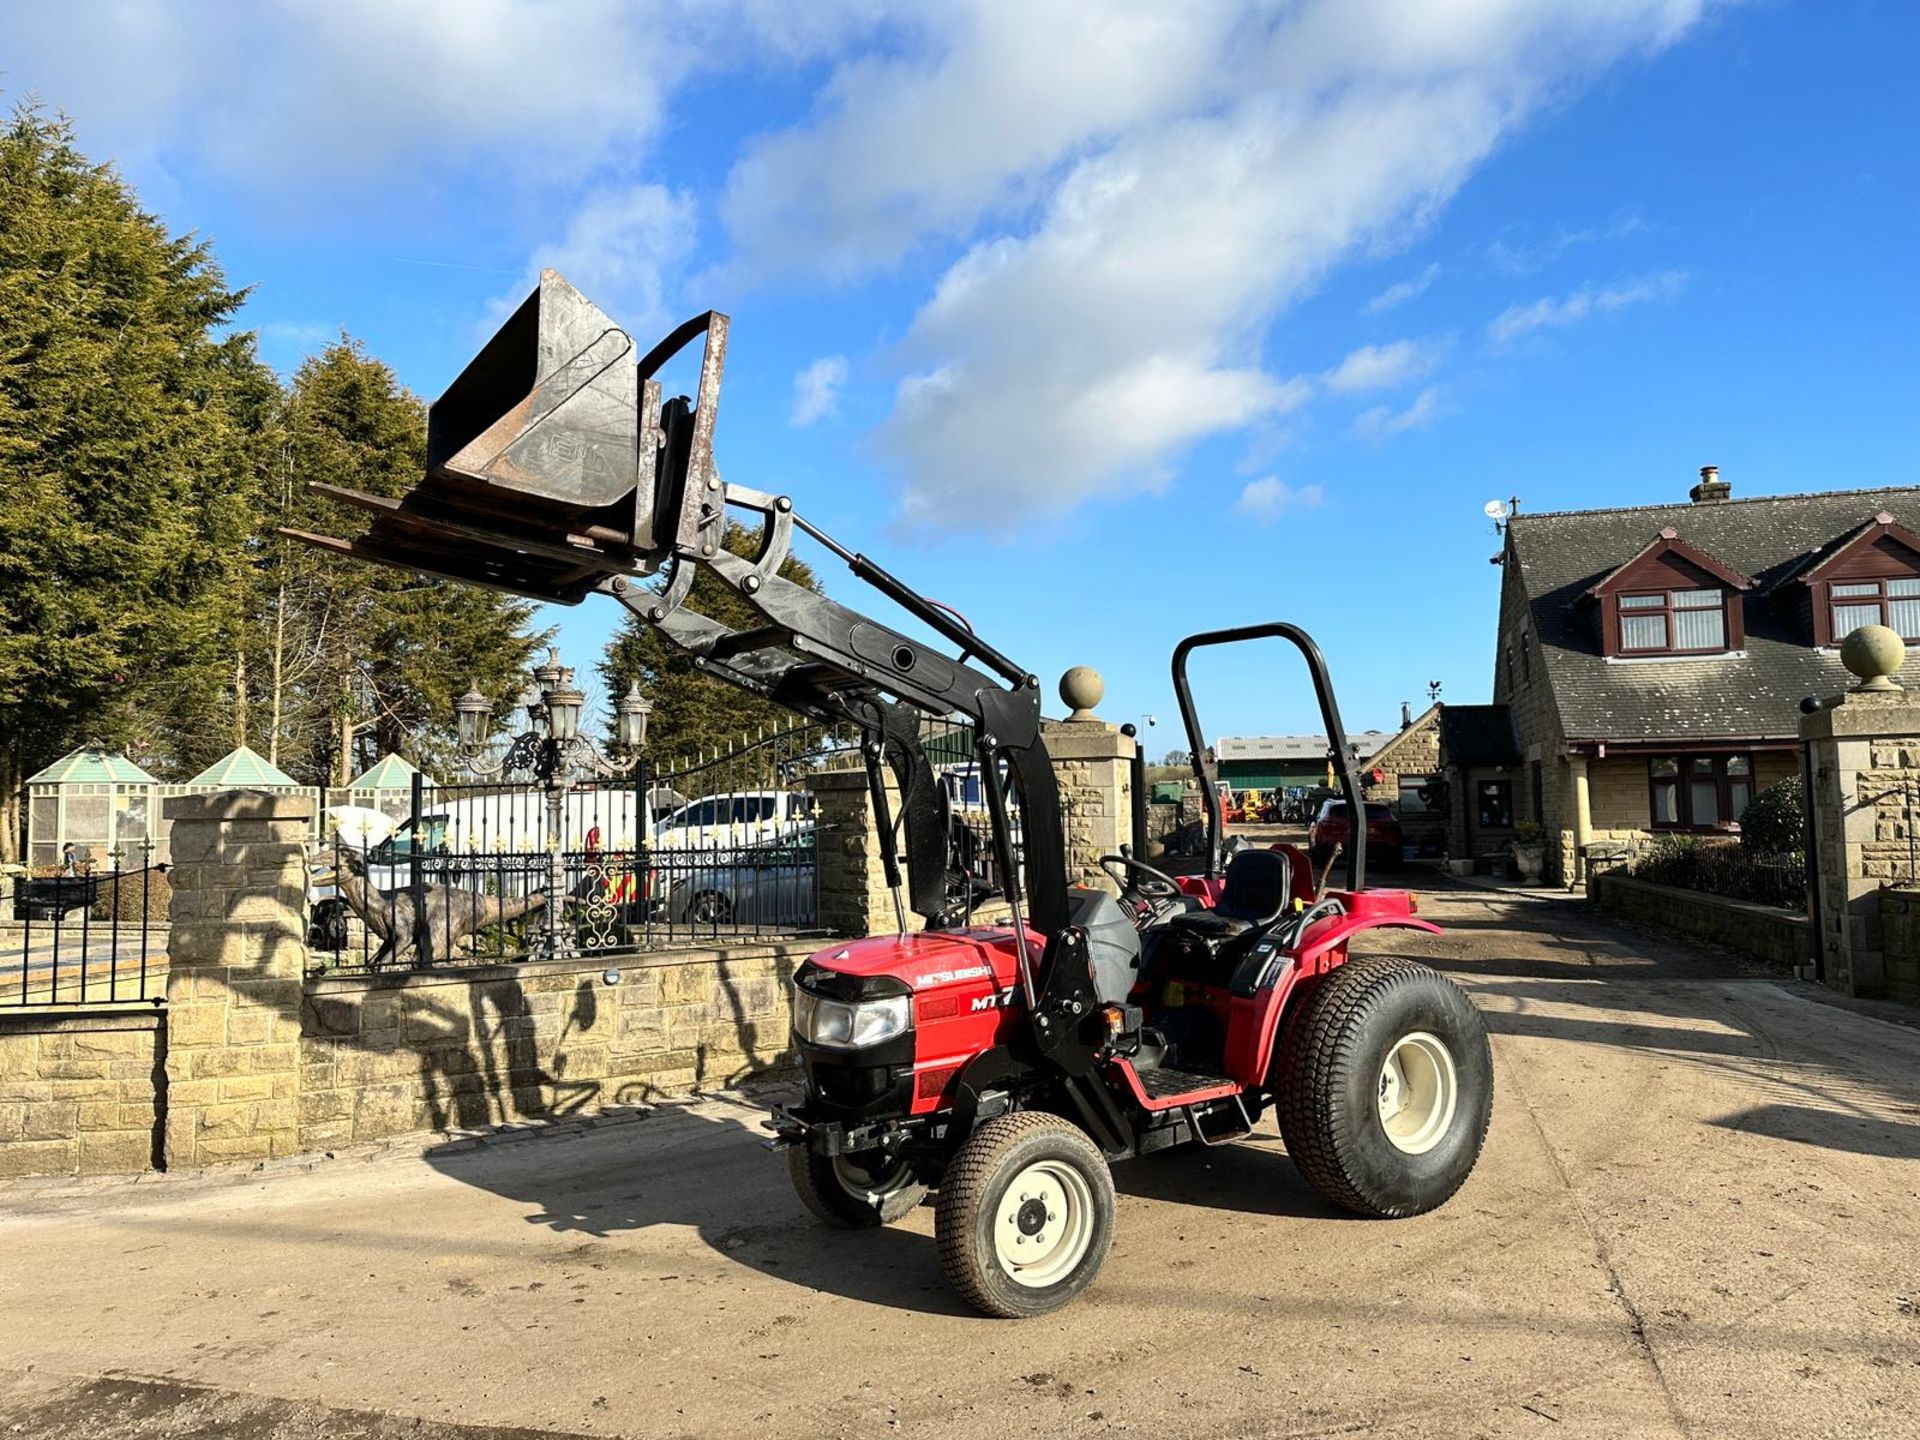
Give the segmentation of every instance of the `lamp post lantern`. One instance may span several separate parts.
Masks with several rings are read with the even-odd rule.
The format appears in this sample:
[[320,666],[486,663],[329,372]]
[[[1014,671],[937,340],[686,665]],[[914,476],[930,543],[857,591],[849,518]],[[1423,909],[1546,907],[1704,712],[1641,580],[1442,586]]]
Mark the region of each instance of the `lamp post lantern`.
[[[477,681],[454,704],[463,764],[474,775],[530,774],[543,792],[546,810],[547,902],[540,951],[542,959],[570,955],[578,949],[566,920],[566,798],[581,778],[618,778],[642,766],[650,704],[638,691],[637,681],[616,705],[615,750],[624,755],[610,755],[579,728],[586,695],[575,685],[573,668],[561,665],[558,649],[549,649],[547,660],[532,672],[539,693],[525,705],[528,729],[511,737],[497,760],[486,761],[493,704],[479,689]],[[638,864],[644,868],[648,818],[641,770]]]

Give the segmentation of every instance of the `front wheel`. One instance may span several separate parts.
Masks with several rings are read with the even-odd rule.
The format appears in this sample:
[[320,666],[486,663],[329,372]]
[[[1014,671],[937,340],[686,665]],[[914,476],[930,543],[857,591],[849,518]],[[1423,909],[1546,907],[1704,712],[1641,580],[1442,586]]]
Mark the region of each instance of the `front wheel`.
[[1289,1155],[1314,1188],[1335,1204],[1370,1218],[1402,1218],[1437,1208],[1457,1191],[1475,1166],[1490,1121],[1493,1068],[1484,1023],[1466,994],[1450,980],[1419,963],[1387,957],[1361,957],[1334,970],[1289,1022],[1276,1075],[1282,1133]]
[[836,1228],[857,1229],[874,1228],[897,1221],[915,1209],[924,1198],[928,1187],[918,1182],[910,1165],[877,1151],[831,1157],[819,1156],[796,1144],[787,1150],[791,1180],[804,1205],[816,1218]]
[[1106,1158],[1081,1130],[1064,1120],[1042,1112],[1024,1112],[987,1121],[964,1143],[945,1170],[936,1211],[936,1233],[947,1281],[976,1309],[999,1318],[1024,1318],[1047,1313],[1069,1302],[1090,1284],[1110,1250],[1115,1216],[1114,1190]]

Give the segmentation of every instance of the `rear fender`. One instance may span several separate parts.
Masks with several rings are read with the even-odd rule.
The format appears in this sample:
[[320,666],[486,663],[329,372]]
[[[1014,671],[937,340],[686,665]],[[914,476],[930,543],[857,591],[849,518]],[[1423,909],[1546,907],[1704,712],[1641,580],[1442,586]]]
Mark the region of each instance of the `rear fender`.
[[1407,916],[1343,916],[1314,929],[1277,986],[1255,997],[1233,1000],[1235,1014],[1229,1026],[1227,1073],[1251,1085],[1267,1083],[1276,1043],[1286,1013],[1309,996],[1323,977],[1346,962],[1348,943],[1356,933],[1375,928],[1407,928],[1436,934],[1443,933],[1437,925]]

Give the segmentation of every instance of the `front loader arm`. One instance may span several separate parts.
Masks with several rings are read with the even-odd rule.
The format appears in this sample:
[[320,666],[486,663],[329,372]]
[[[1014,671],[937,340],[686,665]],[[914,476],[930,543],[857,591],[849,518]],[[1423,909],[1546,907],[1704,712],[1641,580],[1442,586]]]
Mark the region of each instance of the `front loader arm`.
[[[711,452],[729,321],[713,311],[684,324],[635,362],[632,339],[555,273],[547,271],[536,290],[429,410],[426,476],[398,501],[317,487],[374,515],[368,530],[351,541],[287,530],[292,537],[359,559],[566,605],[606,592],[717,678],[817,720],[851,720],[863,728],[867,764],[892,766],[903,797],[915,910],[931,918],[945,883],[945,826],[926,822],[942,798],[917,740],[920,717],[961,716],[973,726],[1029,994],[1036,968],[1024,954],[1027,921],[1049,939],[1067,924],[1067,883],[1059,794],[1041,735],[1038,678],[972,633],[965,622],[797,516],[790,498],[725,483]],[[958,650],[947,652],[780,576],[796,525],[828,547],[860,578]],[[759,623],[737,632],[687,607],[694,576],[704,569],[750,605]],[[696,399],[663,399],[659,373],[680,350],[704,336]],[[728,506],[760,516],[759,545],[750,559],[724,545]],[[1020,794],[1018,833],[998,786],[1003,765]],[[660,590],[637,583],[664,574]]]

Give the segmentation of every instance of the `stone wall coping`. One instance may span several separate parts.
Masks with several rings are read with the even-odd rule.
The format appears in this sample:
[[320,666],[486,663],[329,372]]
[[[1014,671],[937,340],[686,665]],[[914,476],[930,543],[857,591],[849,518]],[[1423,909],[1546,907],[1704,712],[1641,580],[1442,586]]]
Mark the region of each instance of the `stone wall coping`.
[[1705,908],[1752,914],[1759,917],[1809,924],[1810,920],[1806,913],[1782,907],[1770,906],[1681,887],[1662,885],[1611,871],[1605,871],[1593,877],[1592,883],[1599,889],[1618,888],[1698,903]]
[[1920,692],[1903,691],[1899,692],[1852,692],[1825,699],[1819,711],[1801,717],[1799,729],[1802,739],[1886,737],[1920,735]]
[[[822,789],[835,790],[858,790],[864,792],[866,784],[866,772],[864,766],[858,768],[834,769],[815,772],[807,777],[808,788],[817,792]],[[895,783],[891,769],[884,771],[889,788],[894,787]]]
[[133,1031],[159,1028],[166,1010],[149,1000],[132,1000],[111,1003],[11,1006],[0,1014],[0,1033],[29,1030],[43,1033],[51,1029],[63,1031]]
[[490,984],[533,977],[574,974],[599,975],[608,970],[628,972],[693,964],[713,964],[754,959],[803,957],[844,943],[826,934],[811,939],[695,949],[618,953],[548,961],[442,967],[348,974],[323,973],[303,980],[307,995],[330,995],[368,991]]
[[1121,734],[1117,728],[1102,722],[1046,722],[1041,735],[1050,757],[1055,761],[1099,759],[1130,760],[1136,747],[1136,741]]
[[314,815],[313,796],[251,789],[234,789],[201,794],[192,794],[168,798],[163,803],[163,817],[175,821],[242,821],[246,820],[311,821]]

